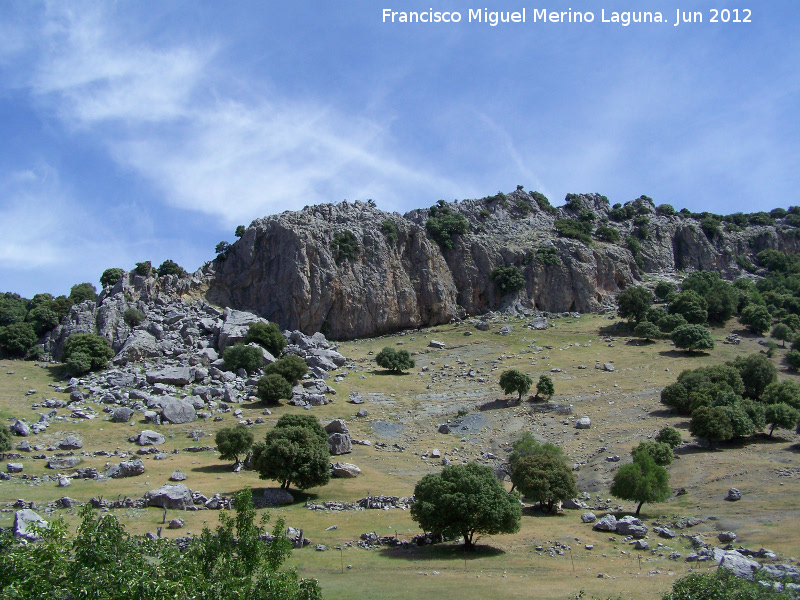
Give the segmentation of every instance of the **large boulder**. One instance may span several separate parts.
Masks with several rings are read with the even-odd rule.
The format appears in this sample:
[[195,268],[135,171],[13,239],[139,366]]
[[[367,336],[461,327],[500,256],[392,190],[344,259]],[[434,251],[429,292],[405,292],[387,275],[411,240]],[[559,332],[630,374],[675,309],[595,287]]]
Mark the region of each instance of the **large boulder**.
[[339,455],[352,452],[351,436],[339,433],[331,433],[328,439],[328,444],[331,455]]
[[145,466],[141,458],[128,461],[123,461],[117,465],[113,465],[107,470],[106,475],[107,477],[116,478],[123,478],[135,476],[143,474],[145,470]]
[[724,569],[729,571],[738,577],[752,581],[754,578],[754,574],[760,567],[759,563],[734,551],[724,553],[718,569]]
[[61,457],[51,458],[46,465],[48,469],[59,470],[66,470],[75,468],[81,461],[81,458],[77,456],[68,456],[66,457]]
[[16,420],[14,424],[10,428],[11,432],[16,435],[23,437],[27,437],[31,434],[31,430],[28,424],[20,420]]
[[135,412],[134,410],[128,407],[120,407],[113,410],[110,416],[112,422],[121,423],[128,422]]
[[34,533],[32,525],[34,525],[45,528],[49,526],[47,521],[46,521],[34,511],[29,509],[23,509],[15,512],[13,528],[13,532],[15,536],[31,541],[35,541],[39,539],[38,535]]
[[193,421],[197,419],[196,411],[192,403],[185,400],[167,397],[162,400],[162,420],[175,424],[181,424]]
[[331,465],[331,473],[333,477],[346,478],[354,478],[361,474],[360,468],[351,463],[338,462]]
[[59,449],[64,450],[73,450],[80,449],[84,446],[81,440],[75,436],[68,436],[58,444]]
[[172,367],[166,367],[160,370],[147,371],[145,375],[148,383],[152,385],[157,383],[182,386],[188,385],[194,381],[194,369],[187,366],[174,366]]
[[617,531],[617,521],[615,515],[607,514],[598,521],[593,525],[593,530],[613,532]]
[[164,444],[166,440],[165,436],[157,432],[150,430],[143,430],[135,440],[137,444],[141,446],[158,445]]
[[193,502],[192,493],[186,485],[181,483],[166,484],[155,490],[151,490],[145,493],[144,498],[146,506],[157,506],[168,509],[183,508],[193,506]]
[[574,428],[579,429],[591,429],[591,420],[587,415],[578,419],[574,424]]
[[349,435],[349,431],[345,422],[341,419],[334,419],[325,427],[325,431],[330,434],[334,433],[338,433],[342,434]]
[[647,536],[648,529],[641,520],[633,516],[625,516],[617,521],[616,526],[616,532],[621,535],[627,536],[628,535],[632,536],[637,539],[641,539]]
[[218,340],[218,346],[221,353],[228,346],[243,342],[248,332],[250,323],[260,322],[269,323],[253,313],[226,308],[224,314],[224,322],[220,330]]
[[164,352],[157,339],[149,332],[142,330],[135,330],[127,339],[122,347],[113,360],[114,363],[122,365],[147,359],[163,356]]

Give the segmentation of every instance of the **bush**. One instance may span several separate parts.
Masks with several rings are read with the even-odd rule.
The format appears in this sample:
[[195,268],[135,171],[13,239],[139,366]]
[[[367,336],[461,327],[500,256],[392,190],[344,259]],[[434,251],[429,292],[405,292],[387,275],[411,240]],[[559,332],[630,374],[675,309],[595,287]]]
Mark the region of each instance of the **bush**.
[[282,350],[287,344],[286,340],[279,328],[274,322],[266,323],[259,321],[250,324],[248,328],[248,332],[245,338],[245,343],[255,343],[263,347],[275,356],[279,356]]
[[671,338],[677,348],[690,352],[694,352],[704,350],[712,350],[714,347],[714,342],[708,330],[700,325],[693,325],[689,324],[678,327],[671,333]]
[[626,247],[628,248],[632,255],[636,264],[639,269],[644,269],[644,262],[641,244],[636,238],[632,236],[628,236],[626,239]]
[[727,412],[723,406],[702,406],[693,411],[689,429],[691,435],[706,440],[712,444],[719,441],[725,441],[733,438],[733,426]]
[[656,214],[662,216],[666,216],[668,217],[673,216],[677,213],[674,208],[671,204],[664,203],[657,206],[656,209]]
[[149,277],[152,271],[152,265],[150,261],[140,262],[136,263],[134,270],[138,275],[145,277]]
[[466,233],[469,227],[466,219],[461,213],[453,213],[449,207],[441,200],[440,203],[430,209],[430,216],[426,222],[426,231],[442,249],[452,249],[454,243],[453,236]]
[[790,429],[794,428],[800,417],[800,411],[792,407],[785,403],[767,405],[764,410],[765,421],[770,427],[769,436],[772,437],[775,428]]
[[785,347],[785,341],[792,341],[794,337],[792,329],[787,325],[782,322],[774,326],[771,333],[771,337],[778,340],[782,342],[782,347],[786,348]]
[[661,332],[658,326],[653,323],[646,321],[642,321],[641,323],[637,324],[634,330],[635,335],[648,341],[661,336]]
[[513,265],[500,266],[493,269],[490,277],[500,291],[502,295],[517,291],[523,288],[525,284],[525,280],[519,268]]
[[250,373],[254,372],[262,367],[264,361],[262,352],[259,347],[242,344],[236,344],[225,348],[223,352],[223,358],[226,368],[231,371],[236,371],[241,368]]
[[328,434],[320,424],[317,418],[310,414],[297,414],[289,413],[281,416],[276,423],[274,427],[300,427],[309,430],[317,439],[326,444],[328,439]]
[[9,452],[12,448],[12,435],[8,427],[4,424],[0,423],[0,452]]
[[722,324],[726,322],[736,311],[739,299],[739,295],[736,289],[728,282],[717,279],[705,293],[704,298],[707,304],[707,317],[709,321]]
[[666,426],[661,429],[655,439],[658,442],[666,444],[671,448],[674,448],[682,444],[682,436],[678,430],[670,426]]
[[282,399],[290,399],[292,396],[292,385],[281,375],[274,373],[263,376],[259,380],[256,387],[257,395],[261,401],[267,404],[277,404]]
[[295,385],[299,380],[305,376],[308,371],[308,367],[305,361],[297,355],[289,355],[279,359],[275,362],[267,366],[264,370],[264,374],[277,374],[281,376],[292,385]]
[[286,489],[293,485],[298,489],[302,490],[327,484],[330,479],[329,453],[327,438],[323,441],[314,430],[306,427],[293,425],[281,426],[277,425],[266,434],[265,442],[257,443],[253,446],[253,466],[261,479],[272,479],[280,482],[281,488]]
[[104,271],[100,278],[100,282],[103,288],[115,285],[117,283],[123,278],[124,274],[124,270],[120,268],[109,268]]
[[591,223],[567,218],[562,219],[558,219],[554,222],[554,226],[560,236],[581,241],[586,244],[591,244],[591,240],[592,227]]
[[759,400],[769,385],[777,381],[777,369],[766,356],[759,354],[752,354],[746,357],[739,357],[730,363],[739,373],[744,385],[743,395],[754,400]]
[[603,241],[616,244],[620,241],[621,237],[619,232],[616,228],[609,226],[605,225],[601,225],[596,229],[595,234],[597,238]]
[[796,350],[791,350],[786,357],[786,362],[792,371],[796,371],[800,370],[800,351]]
[[785,380],[781,381],[775,381],[767,386],[762,395],[761,400],[767,404],[774,404],[785,403],[794,408],[800,410],[800,384],[790,380]]
[[123,315],[124,322],[133,328],[139,325],[145,320],[145,314],[133,307],[128,307],[125,311]]
[[706,217],[702,219],[700,224],[701,228],[706,235],[709,240],[712,240],[716,238],[721,235],[720,225],[719,221],[712,217]]
[[72,286],[69,298],[72,304],[79,304],[87,300],[96,301],[97,297],[96,287],[90,283],[86,282]]
[[508,493],[495,476],[491,467],[472,462],[465,465],[446,465],[441,472],[424,476],[416,485],[414,490],[415,502],[411,507],[411,517],[425,531],[439,533],[449,537],[463,536],[465,550],[474,550],[474,536],[478,534],[495,535],[501,533],[515,533],[520,529],[521,509],[517,492]]
[[511,369],[503,372],[499,379],[499,385],[505,394],[510,394],[516,392],[518,395],[518,401],[521,401],[522,395],[528,392],[533,382],[530,376],[516,369]]
[[658,328],[664,333],[672,333],[677,328],[689,324],[682,314],[668,314],[658,320]]
[[70,357],[65,360],[66,367],[69,373],[75,376],[79,376],[89,372],[91,370],[92,364],[90,356],[83,352],[78,351],[73,353]]
[[64,345],[63,358],[64,362],[68,362],[71,356],[76,353],[82,353],[89,357],[90,365],[90,370],[99,370],[107,366],[108,360],[115,355],[107,338],[93,334],[79,334],[70,335]]
[[638,516],[643,503],[663,502],[670,496],[669,481],[669,475],[665,468],[657,464],[647,452],[640,452],[635,455],[632,463],[622,465],[614,476],[613,483],[610,490],[612,495],[621,499],[638,502],[635,516]]
[[240,238],[245,234],[246,230],[245,226],[243,225],[238,225],[235,230],[235,237]]
[[549,266],[561,265],[562,263],[557,250],[554,246],[541,246],[537,249],[536,256],[536,261],[544,265]]
[[240,462],[239,457],[246,454],[252,445],[254,438],[253,434],[245,425],[237,424],[236,426],[221,429],[216,433],[215,440],[221,459],[226,460],[233,460],[237,466]]
[[557,214],[558,210],[553,206],[551,204],[548,198],[543,194],[539,192],[535,191],[534,192],[530,192],[530,196],[536,201],[540,209],[549,214],[553,215]]
[[382,231],[386,238],[389,245],[392,246],[396,246],[398,239],[399,232],[396,223],[389,219],[387,219],[382,222]]
[[739,319],[740,323],[747,326],[754,334],[761,335],[770,329],[772,322],[772,318],[769,312],[765,306],[750,304],[743,309]]
[[751,581],[738,577],[726,569],[719,569],[712,572],[692,573],[678,580],[673,584],[672,591],[663,595],[661,600],[792,600],[792,596],[785,592],[779,592],[770,587],[764,586],[758,581]]
[[549,398],[553,396],[555,392],[554,384],[551,378],[547,375],[540,375],[540,376],[536,386],[536,396],[539,397],[543,396],[544,397]]
[[230,243],[226,241],[221,241],[215,246],[215,251],[217,258],[224,259],[227,257],[232,247]]
[[707,301],[699,294],[693,290],[686,290],[677,296],[670,302],[668,310],[669,314],[679,314],[683,316],[688,323],[699,325],[706,323],[708,316],[707,310],[708,306]]
[[545,454],[535,454],[523,457],[516,462],[511,477],[514,486],[523,496],[547,506],[551,513],[556,503],[576,497],[578,493],[575,477],[571,469],[564,461],[557,457]]
[[409,352],[405,350],[396,351],[389,347],[384,347],[376,357],[376,362],[379,367],[398,373],[415,367],[415,361],[410,356]]
[[637,324],[641,321],[652,304],[653,300],[653,295],[651,291],[643,286],[637,286],[626,288],[620,292],[617,298],[618,312],[620,316],[629,320],[634,320]]
[[185,269],[170,259],[167,259],[158,266],[157,272],[159,276],[171,275],[175,275],[179,277],[183,277],[187,275]]
[[348,230],[340,232],[335,232],[331,244],[334,259],[338,262],[345,260],[355,260],[358,256],[360,252],[360,246],[357,239],[352,231]]
[[671,445],[655,440],[647,440],[642,442],[632,449],[631,453],[635,461],[637,453],[643,452],[647,454],[654,460],[657,465],[666,466],[670,465],[673,461],[674,457]]
[[8,292],[0,295],[0,326],[24,321],[27,313],[27,301],[16,294]]
[[60,319],[56,313],[47,306],[43,304],[35,307],[27,315],[26,320],[32,325],[37,336],[40,336],[52,329],[58,324]]

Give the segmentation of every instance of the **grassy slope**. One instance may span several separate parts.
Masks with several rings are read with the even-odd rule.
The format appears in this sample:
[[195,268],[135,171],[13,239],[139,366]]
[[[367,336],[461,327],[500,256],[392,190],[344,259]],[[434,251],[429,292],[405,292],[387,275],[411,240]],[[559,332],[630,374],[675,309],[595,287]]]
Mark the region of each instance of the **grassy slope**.
[[[618,335],[611,348],[597,331],[610,322],[599,317],[555,320],[556,327],[543,332],[527,330],[518,320],[510,337],[465,326],[443,326],[431,330],[344,343],[340,350],[359,366],[335,386],[338,392],[336,403],[312,410],[322,421],[346,417],[353,437],[404,445],[405,452],[361,446],[342,459],[359,465],[364,474],[356,480],[334,480],[326,487],[307,491],[313,501],[357,499],[367,494],[410,495],[417,479],[441,467],[418,456],[434,448],[451,452],[453,460],[478,458],[484,450],[503,456],[506,445],[522,430],[532,430],[540,439],[560,443],[573,460],[587,462],[578,473],[579,486],[605,498],[616,464],[604,460],[615,453],[627,461],[630,448],[668,423],[679,428],[688,441],[688,420],[661,410],[658,392],[686,368],[715,363],[762,349],[748,334],[739,346],[719,344],[711,354],[691,357],[673,351],[667,341],[643,346]],[[579,520],[580,510],[555,517],[526,512],[519,534],[484,539],[482,551],[467,557],[450,545],[413,551],[366,551],[355,548],[319,553],[310,548],[295,552],[292,561],[303,575],[320,578],[326,597],[405,598],[429,591],[443,597],[456,588],[460,598],[565,598],[583,588],[590,594],[654,599],[691,565],[666,559],[670,551],[634,553],[618,538],[596,532]],[[766,546],[787,556],[798,555],[798,509],[794,492],[798,475],[796,434],[780,430],[772,442],[760,438],[712,452],[691,446],[670,468],[672,489],[686,488],[688,494],[642,509],[646,520],[699,516],[708,520],[691,531],[707,533],[710,542],[715,531],[734,529],[746,547]],[[212,452],[195,454],[183,452],[158,462],[145,457],[146,475],[112,482],[76,481],[64,491],[48,481],[34,486],[18,478],[0,485],[0,526],[10,526],[14,511],[5,505],[19,498],[40,503],[66,494],[83,502],[94,496],[140,496],[148,489],[160,486],[177,467],[189,475],[187,485],[206,494],[231,493],[246,485],[259,489],[270,484],[247,472],[235,474]],[[397,510],[338,513],[311,512],[300,503],[275,511],[316,543],[343,545],[367,531],[409,537],[419,531],[407,512]],[[47,386],[61,377],[57,367],[2,360],[0,370],[0,417],[39,418],[31,403],[59,395]],[[548,372],[556,384],[554,403],[573,404],[572,416],[537,412],[533,403],[478,412],[477,405],[504,397],[495,383],[503,369],[518,367],[535,377]],[[81,437],[87,450],[136,451],[127,438],[145,425],[114,424],[98,419],[90,421],[56,420],[44,434],[30,438],[31,443],[53,444],[71,432]],[[213,444],[213,433],[236,420],[228,413],[224,421],[162,426],[168,438],[163,450]],[[401,377],[376,372],[369,353],[398,344],[416,354],[417,367]],[[161,509],[117,511],[117,515],[135,534],[155,530],[164,517]],[[456,418],[459,408],[483,416],[486,427],[444,436],[436,431],[437,424]],[[163,533],[173,537],[216,523],[218,512],[182,512],[187,528]],[[380,437],[372,426],[377,420],[403,424],[403,432],[393,437]],[[350,390],[365,396],[368,418],[352,419],[358,407],[345,403]],[[536,545],[551,546],[554,541],[571,545],[572,553],[554,557],[535,550]],[[254,429],[259,438],[280,414],[302,410],[284,405]],[[561,421],[589,415],[594,427],[581,433]],[[51,474],[40,460],[23,459],[28,475]],[[736,504],[722,501],[729,487],[742,489],[745,498]],[[119,457],[83,457],[83,465],[101,467]],[[595,361],[614,361],[615,373],[595,370]],[[245,417],[261,416],[261,406],[244,404]],[[195,442],[186,435],[197,428],[212,435]],[[427,348],[431,338],[447,343],[445,351]],[[718,342],[739,325],[713,331]],[[686,544],[677,538],[669,544],[686,556]],[[58,512],[74,524],[76,510]],[[475,378],[458,375],[471,368],[478,372]],[[775,469],[788,469],[792,476],[780,478]],[[553,346],[537,353],[535,346]],[[447,373],[433,380],[431,373]],[[651,547],[660,540],[651,535]]]

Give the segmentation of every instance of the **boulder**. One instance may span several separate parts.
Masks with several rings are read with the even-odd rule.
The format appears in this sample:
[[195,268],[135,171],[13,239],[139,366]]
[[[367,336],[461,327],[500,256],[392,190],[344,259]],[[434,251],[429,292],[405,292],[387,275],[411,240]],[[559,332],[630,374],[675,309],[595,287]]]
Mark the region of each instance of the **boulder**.
[[529,327],[535,330],[545,330],[548,328],[547,317],[536,317],[529,323]]
[[733,542],[737,539],[737,533],[730,531],[724,532],[719,533],[717,537],[720,542],[725,544]]
[[449,425],[449,424],[444,423],[446,424],[440,424],[438,427],[438,432],[443,434],[447,434],[451,433],[451,429]]
[[616,526],[616,532],[621,535],[627,536],[630,535],[637,539],[641,539],[646,537],[648,530],[647,526],[639,519],[633,516],[625,516],[617,521]]
[[350,392],[349,397],[349,402],[355,404],[363,404],[364,402],[363,398],[361,396],[358,392]]
[[735,551],[725,552],[718,569],[724,569],[732,572],[735,576],[752,581],[754,578],[754,574],[760,567],[759,563],[742,555]]
[[166,397],[162,402],[162,410],[161,415],[163,420],[167,421],[174,424],[181,424],[193,421],[197,419],[196,411],[192,403],[182,399],[178,399],[170,397]]
[[361,474],[361,470],[356,465],[349,463],[338,462],[331,465],[331,473],[333,477],[346,478],[354,478]]
[[175,366],[171,367],[166,367],[157,371],[146,371],[146,379],[149,384],[153,385],[158,383],[172,385],[184,386],[193,382],[195,373],[193,369],[187,366]]
[[647,550],[649,549],[649,545],[647,541],[640,539],[633,544],[634,549],[639,550]]
[[23,472],[24,468],[22,463],[7,463],[7,472],[10,473],[19,473]]
[[591,429],[591,419],[587,416],[583,416],[575,421],[574,428],[579,429]]
[[294,502],[293,496],[286,490],[279,488],[266,488],[263,493],[263,498],[266,506],[275,507],[291,504]]
[[68,487],[71,485],[72,481],[71,479],[65,476],[61,475],[58,479],[57,487]]
[[187,485],[180,483],[174,484],[166,484],[155,490],[151,490],[145,493],[144,498],[146,506],[157,506],[169,509],[193,506],[193,501],[192,494]]
[[112,422],[121,423],[128,422],[135,412],[134,410],[128,407],[120,407],[111,411],[110,419]]
[[81,458],[76,456],[51,458],[46,465],[48,469],[59,470],[66,470],[75,468],[81,461]]
[[487,331],[491,328],[490,327],[489,323],[485,321],[478,321],[475,326],[478,330],[483,331]]
[[725,500],[730,501],[737,501],[741,499],[742,495],[740,491],[736,488],[730,488],[726,497]]
[[582,522],[587,523],[591,523],[596,522],[597,518],[595,514],[591,512],[587,512],[582,514],[581,517]]
[[218,347],[221,353],[228,346],[243,342],[248,332],[250,323],[260,322],[269,323],[253,313],[226,308],[224,312],[224,322],[220,330],[218,340]]
[[330,434],[334,433],[338,433],[342,434],[349,435],[349,431],[345,422],[341,419],[334,419],[325,427],[325,431]]
[[362,418],[367,417],[369,413],[366,409],[362,408],[361,408],[356,412],[356,417]]
[[513,326],[511,325],[507,325],[502,327],[498,330],[498,334],[506,336],[511,334],[513,331]]
[[141,446],[159,445],[164,444],[166,440],[165,436],[157,432],[150,430],[143,430],[136,439],[136,443]]
[[128,461],[123,461],[116,465],[112,465],[106,472],[106,476],[112,478],[123,478],[135,476],[143,474],[145,470],[145,466],[141,458]]
[[186,480],[187,479],[187,475],[179,470],[175,470],[171,475],[169,479],[171,481],[177,482]]
[[185,523],[183,519],[179,518],[175,518],[170,521],[167,526],[168,529],[179,529],[183,528]]
[[68,436],[58,444],[59,449],[64,450],[73,450],[80,449],[84,446],[81,440],[75,436]]
[[31,430],[29,426],[24,422],[20,420],[16,420],[14,424],[10,428],[11,432],[15,435],[23,437],[27,437],[31,434]]
[[593,530],[615,532],[617,529],[617,521],[615,515],[607,514],[598,521],[593,525]]
[[447,345],[443,342],[435,340],[430,340],[429,343],[429,347],[437,349],[444,349]]
[[339,455],[352,452],[352,448],[351,439],[349,435],[338,433],[331,433],[328,439],[328,444],[331,455]]
[[31,541],[36,541],[41,538],[33,531],[33,525],[45,528],[49,527],[48,522],[31,509],[23,509],[15,512],[13,528],[14,536],[22,538]]
[[147,331],[141,330],[135,330],[127,339],[122,347],[114,358],[113,362],[120,365],[139,361],[150,358],[156,358],[163,355],[163,351],[155,337]]

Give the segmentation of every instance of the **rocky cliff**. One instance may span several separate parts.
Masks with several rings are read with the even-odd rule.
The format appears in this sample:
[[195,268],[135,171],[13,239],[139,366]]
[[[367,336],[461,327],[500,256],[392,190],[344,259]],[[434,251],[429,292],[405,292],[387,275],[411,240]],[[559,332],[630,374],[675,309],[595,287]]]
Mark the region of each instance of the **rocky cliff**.
[[[396,329],[437,324],[455,318],[508,307],[547,311],[593,311],[624,287],[641,280],[645,274],[693,269],[714,270],[729,278],[743,274],[741,265],[766,247],[795,253],[799,246],[795,228],[783,225],[751,226],[739,231],[721,231],[708,237],[699,220],[683,215],[659,216],[650,200],[642,197],[632,203],[644,224],[631,218],[607,223],[621,233],[618,244],[595,240],[589,244],[557,235],[554,225],[557,219],[587,220],[586,211],[592,213],[595,227],[608,220],[610,209],[607,199],[595,194],[575,196],[564,208],[539,207],[536,196],[520,190],[510,194],[446,204],[448,210],[464,216],[468,224],[467,233],[452,236],[453,248],[442,248],[430,237],[425,226],[432,209],[419,209],[403,215],[380,211],[370,201],[316,206],[255,220],[226,256],[207,264],[195,277],[204,280],[202,290],[210,302],[256,313],[286,328],[312,332],[320,330],[337,339],[374,335]],[[504,296],[490,278],[493,268],[513,264],[521,270],[526,283],[521,290]],[[347,258],[336,252],[335,235],[351,231],[357,244],[357,255]],[[641,248],[635,257],[625,239],[636,238]],[[396,235],[390,234],[385,222],[393,223]]]

